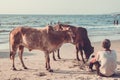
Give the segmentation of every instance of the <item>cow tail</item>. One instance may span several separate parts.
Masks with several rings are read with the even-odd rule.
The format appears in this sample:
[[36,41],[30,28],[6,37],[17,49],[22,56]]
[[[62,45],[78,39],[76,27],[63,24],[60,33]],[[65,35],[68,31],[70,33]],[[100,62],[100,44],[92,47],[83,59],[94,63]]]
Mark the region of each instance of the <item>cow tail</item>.
[[12,59],[12,52],[10,50],[10,59]]
[[11,50],[11,39],[10,41],[11,36],[11,32],[10,31],[9,38],[9,45],[10,55],[9,56],[11,60],[12,58],[13,52]]

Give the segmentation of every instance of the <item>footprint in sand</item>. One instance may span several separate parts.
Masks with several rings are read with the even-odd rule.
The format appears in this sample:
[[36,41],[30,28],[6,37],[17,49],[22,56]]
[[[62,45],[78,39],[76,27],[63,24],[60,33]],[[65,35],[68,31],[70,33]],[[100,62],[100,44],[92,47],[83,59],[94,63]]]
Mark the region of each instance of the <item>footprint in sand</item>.
[[48,75],[43,72],[39,72],[38,74],[34,74],[41,77],[44,76]]

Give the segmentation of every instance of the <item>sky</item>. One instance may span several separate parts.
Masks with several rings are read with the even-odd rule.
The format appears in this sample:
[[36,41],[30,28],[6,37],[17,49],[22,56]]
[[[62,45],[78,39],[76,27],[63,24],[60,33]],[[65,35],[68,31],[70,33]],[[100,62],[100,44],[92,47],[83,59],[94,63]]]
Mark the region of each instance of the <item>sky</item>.
[[108,14],[118,12],[120,12],[120,0],[0,0],[0,14]]

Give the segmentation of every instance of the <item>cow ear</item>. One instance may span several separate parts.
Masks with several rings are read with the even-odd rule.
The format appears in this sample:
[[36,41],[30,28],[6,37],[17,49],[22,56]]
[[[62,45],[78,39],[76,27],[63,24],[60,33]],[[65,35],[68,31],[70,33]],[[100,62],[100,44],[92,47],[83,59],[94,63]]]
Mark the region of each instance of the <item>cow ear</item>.
[[63,30],[62,25],[59,25],[59,30]]
[[49,31],[54,31],[53,27],[51,26],[47,26],[47,33],[51,32]]
[[70,27],[69,28],[68,26],[66,30],[72,31]]
[[71,31],[71,28],[69,26],[68,29],[69,30]]
[[49,31],[49,27],[47,25],[46,30],[48,34]]

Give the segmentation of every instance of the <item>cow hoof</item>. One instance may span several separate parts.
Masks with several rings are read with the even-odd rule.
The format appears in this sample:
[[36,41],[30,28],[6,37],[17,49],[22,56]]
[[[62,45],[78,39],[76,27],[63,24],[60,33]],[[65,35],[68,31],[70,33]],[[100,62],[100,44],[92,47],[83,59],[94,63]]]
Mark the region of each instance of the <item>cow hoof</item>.
[[62,58],[57,58],[60,59]]
[[24,67],[24,69],[29,69],[26,67]]
[[59,56],[58,59],[61,59]]
[[56,61],[58,60],[54,59],[52,60]]
[[18,70],[17,69],[13,67],[12,70],[14,71]]
[[83,61],[84,64],[87,62]]
[[47,70],[50,72],[53,72],[53,70],[51,69]]
[[80,61],[80,59],[76,59],[79,61]]

